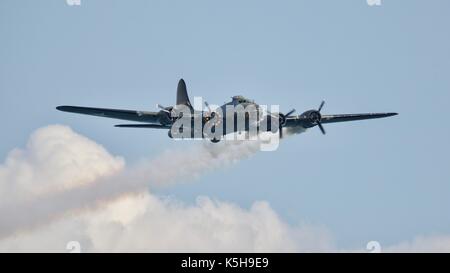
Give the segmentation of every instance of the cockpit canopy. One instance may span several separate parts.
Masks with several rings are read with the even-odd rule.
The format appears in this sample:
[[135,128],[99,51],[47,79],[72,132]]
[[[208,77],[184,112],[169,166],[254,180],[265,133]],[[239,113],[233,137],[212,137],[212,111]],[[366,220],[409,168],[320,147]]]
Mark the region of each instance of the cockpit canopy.
[[242,96],[238,95],[232,97],[232,101],[236,103],[254,103],[254,101],[246,98]]

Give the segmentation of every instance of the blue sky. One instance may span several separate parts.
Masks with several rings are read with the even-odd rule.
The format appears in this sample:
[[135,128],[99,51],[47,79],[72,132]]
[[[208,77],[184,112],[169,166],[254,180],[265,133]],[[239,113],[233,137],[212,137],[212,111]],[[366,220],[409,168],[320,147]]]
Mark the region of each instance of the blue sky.
[[172,105],[175,101],[176,84],[179,78],[185,78],[191,96],[202,96],[211,103],[220,104],[239,93],[262,104],[278,104],[285,111],[295,107],[299,112],[317,107],[323,98],[327,103],[322,113],[399,112],[399,116],[388,119],[326,126],[328,135],[322,136],[317,128],[283,141],[276,152],[261,153],[232,167],[212,172],[195,181],[158,190],[159,195],[172,195],[188,203],[201,195],[234,202],[246,207],[256,200],[267,200],[282,218],[291,223],[303,222],[324,226],[332,232],[338,246],[343,248],[364,247],[369,240],[376,240],[387,245],[410,239],[418,235],[445,234],[450,233],[450,192],[448,104],[450,100],[450,44],[449,19],[450,2],[446,0],[383,0],[381,6],[369,7],[365,0],[339,1],[196,1],[145,1],[81,0],[81,6],[68,6],[64,0],[40,1],[21,1],[5,0],[0,2],[0,113],[2,120],[0,155],[4,159],[11,149],[24,146],[31,132],[47,124],[64,124],[103,145],[113,154],[124,156],[128,163],[155,156],[168,148],[191,144],[171,141],[163,131],[139,130],[123,130],[113,127],[115,120],[58,113],[53,107],[63,104],[146,110],[155,110],[155,104]]

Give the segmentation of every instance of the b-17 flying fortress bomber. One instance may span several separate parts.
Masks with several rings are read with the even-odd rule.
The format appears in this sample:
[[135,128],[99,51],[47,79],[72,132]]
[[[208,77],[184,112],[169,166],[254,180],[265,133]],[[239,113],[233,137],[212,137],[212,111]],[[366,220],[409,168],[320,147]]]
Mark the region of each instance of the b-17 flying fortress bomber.
[[324,135],[325,133],[324,124],[331,123],[390,117],[398,114],[393,112],[383,113],[346,114],[323,115],[321,111],[326,102],[322,101],[318,108],[306,111],[299,115],[294,115],[295,108],[284,114],[278,111],[278,107],[272,107],[269,112],[266,106],[258,105],[254,101],[241,96],[233,96],[231,101],[214,109],[205,101],[206,110],[199,111],[194,109],[188,96],[185,80],[179,79],[175,106],[164,107],[158,104],[160,111],[156,112],[99,108],[72,106],[58,106],[57,109],[61,111],[139,122],[139,124],[120,124],[115,127],[131,128],[167,129],[169,137],[187,139],[206,138],[216,143],[230,134],[243,132],[251,136],[256,136],[262,132],[278,133],[279,137],[283,138],[283,129],[298,132],[317,126]]

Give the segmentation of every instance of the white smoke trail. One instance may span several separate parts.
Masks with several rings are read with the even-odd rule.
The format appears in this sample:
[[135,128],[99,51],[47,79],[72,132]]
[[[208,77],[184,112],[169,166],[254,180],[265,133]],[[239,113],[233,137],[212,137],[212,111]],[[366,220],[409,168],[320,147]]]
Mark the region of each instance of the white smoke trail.
[[[65,215],[86,209],[93,209],[125,195],[146,191],[148,187],[189,180],[204,173],[220,167],[226,166],[255,154],[259,149],[260,145],[258,141],[228,141],[216,144],[211,144],[203,142],[194,146],[189,149],[168,151],[157,157],[133,167],[125,168],[121,171],[112,173],[97,179],[93,182],[62,190],[35,196],[25,201],[12,201],[0,206],[0,238],[6,237],[19,231],[30,229],[48,223]],[[38,145],[50,142],[45,139],[37,144]],[[57,144],[66,139],[57,139]]]
[[[244,209],[232,203],[217,201],[201,196],[194,205],[184,205],[175,200],[169,200],[152,195],[147,188],[189,180],[208,171],[231,164],[254,154],[259,150],[257,142],[233,142],[214,145],[207,143],[198,144],[187,149],[168,151],[153,159],[125,169],[122,158],[112,156],[99,145],[63,126],[51,126],[37,130],[32,136],[25,150],[14,149],[0,166],[0,251],[65,251],[66,243],[75,239],[82,242],[84,251],[219,251],[223,252],[240,251],[336,251],[331,236],[325,227],[305,225],[292,226],[282,221],[265,201],[255,201],[249,209]],[[424,236],[392,246],[382,247],[382,251],[408,251],[419,252],[428,251],[449,252],[449,235],[433,236]]]

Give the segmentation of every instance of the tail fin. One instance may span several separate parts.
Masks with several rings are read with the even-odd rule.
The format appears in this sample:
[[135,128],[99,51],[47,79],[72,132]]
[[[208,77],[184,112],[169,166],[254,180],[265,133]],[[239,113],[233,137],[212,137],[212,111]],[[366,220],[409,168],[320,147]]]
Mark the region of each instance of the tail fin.
[[176,105],[185,105],[190,107],[191,109],[192,107],[192,106],[188,96],[186,85],[184,80],[180,78],[177,89],[177,94]]

